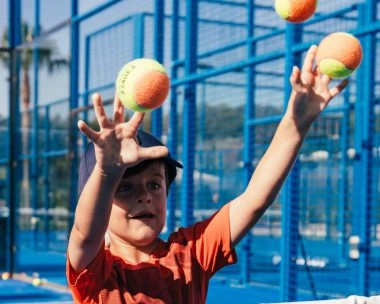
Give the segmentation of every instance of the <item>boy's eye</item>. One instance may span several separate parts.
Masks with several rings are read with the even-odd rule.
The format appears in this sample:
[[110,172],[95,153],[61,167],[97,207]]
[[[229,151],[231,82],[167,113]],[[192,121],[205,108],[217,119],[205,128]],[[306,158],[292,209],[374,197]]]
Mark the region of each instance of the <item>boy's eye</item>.
[[[116,192],[121,193],[129,192],[133,190],[133,186],[129,184],[122,184],[117,187]],[[155,182],[150,182],[148,185],[149,189],[153,190],[157,190],[162,186],[159,183]]]
[[116,191],[119,192],[124,192],[129,191],[133,188],[132,187],[131,185],[120,185],[118,186]]
[[149,185],[151,189],[152,189],[156,190],[160,188],[160,184],[156,183],[150,183],[150,185]]

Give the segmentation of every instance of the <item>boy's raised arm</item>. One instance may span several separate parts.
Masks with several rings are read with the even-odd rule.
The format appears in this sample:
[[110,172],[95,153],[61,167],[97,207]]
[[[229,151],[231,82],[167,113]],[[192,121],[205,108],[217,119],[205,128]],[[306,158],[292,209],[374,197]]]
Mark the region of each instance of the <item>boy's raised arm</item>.
[[79,198],[75,213],[75,217],[68,245],[68,255],[71,266],[76,270],[81,270],[95,258],[103,244],[105,234],[107,230],[115,191],[126,169],[144,160],[166,156],[167,152],[166,147],[158,147],[141,148],[136,138],[138,130],[144,118],[144,114],[136,112],[128,122],[124,122],[124,109],[118,98],[115,96],[113,119],[112,121],[107,118],[100,95],[95,93],[92,97],[96,117],[101,130],[95,131],[82,121],[77,122],[79,129],[94,143],[96,164]]
[[[107,229],[110,214],[112,206],[113,194],[124,171],[123,166],[119,170],[110,163],[107,167],[107,161],[106,154],[102,153],[98,153],[97,159],[100,159],[100,164],[96,163],[95,167],[81,193],[76,208],[74,222],[69,240],[68,249],[68,256],[72,267],[76,270],[80,270],[89,264],[95,257],[103,244],[104,236]],[[97,142],[100,147],[105,147],[107,144],[107,137],[112,134],[115,124],[122,122],[123,116],[123,110],[115,98],[114,113],[114,122],[112,123],[107,119],[100,95],[94,94],[92,98],[96,117],[100,127],[100,132],[93,131],[87,124],[82,121],[78,121],[78,127],[92,142]]]
[[331,80],[328,76],[319,74],[313,66],[316,50],[316,46],[312,46],[306,54],[303,66],[301,71],[295,66],[290,79],[292,90],[287,109],[275,133],[271,143],[255,170],[245,191],[239,196],[231,202],[230,214],[231,243],[234,247],[257,222],[272,203],[278,194],[285,180],[293,165],[311,124],[320,113],[328,104],[330,100],[340,93],[348,83],[345,79],[340,84],[330,89],[328,86]]

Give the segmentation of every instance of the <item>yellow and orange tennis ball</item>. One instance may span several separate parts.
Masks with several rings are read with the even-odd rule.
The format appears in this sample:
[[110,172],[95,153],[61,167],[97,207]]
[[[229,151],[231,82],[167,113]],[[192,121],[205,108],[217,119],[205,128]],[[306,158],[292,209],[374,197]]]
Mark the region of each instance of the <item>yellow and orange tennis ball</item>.
[[362,60],[363,55],[361,43],[354,35],[344,32],[335,32],[324,37],[319,44],[316,55],[316,61],[317,69],[322,73],[327,75],[332,78],[345,78],[354,72],[359,66]]
[[297,23],[305,21],[313,15],[316,10],[318,0],[275,0],[275,10],[280,17],[288,21],[293,23]]
[[165,100],[168,94],[170,86],[170,81],[165,69],[164,66],[154,59],[146,58],[141,58],[130,61],[122,68],[119,73],[116,80],[116,94],[124,106],[134,111],[141,112],[147,112],[159,107]]
[[42,285],[43,281],[39,278],[33,278],[32,283],[32,285],[37,286],[38,286]]

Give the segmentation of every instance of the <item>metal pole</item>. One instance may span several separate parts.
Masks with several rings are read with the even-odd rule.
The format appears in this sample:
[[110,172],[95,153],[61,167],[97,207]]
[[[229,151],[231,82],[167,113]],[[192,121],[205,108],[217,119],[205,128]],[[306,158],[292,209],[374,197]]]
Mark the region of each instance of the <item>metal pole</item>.
[[78,80],[79,72],[78,68],[79,66],[79,22],[75,18],[78,14],[78,0],[71,0],[71,17],[74,21],[71,24],[71,47],[70,92],[70,140],[69,144],[70,158],[70,205],[69,207],[70,215],[68,228],[70,232],[74,219],[74,213],[77,201],[77,173],[79,161],[77,141],[78,136],[77,135],[78,131],[76,125],[76,120],[77,116],[72,114],[72,110],[78,108],[79,90]]
[[17,147],[13,139],[18,137],[16,126],[17,126],[17,116],[19,112],[19,60],[17,54],[16,47],[21,43],[21,31],[20,27],[21,23],[21,15],[20,0],[9,1],[9,33],[10,55],[10,64],[9,68],[10,72],[10,80],[9,119],[9,134],[8,138],[9,142],[8,170],[9,192],[8,196],[9,214],[9,271],[11,278],[15,270],[16,259],[17,257],[16,226],[16,210],[17,206],[16,189],[16,177],[15,173],[17,169]]
[[[163,63],[164,59],[164,32],[165,14],[164,16],[165,0],[155,0],[154,19],[154,55],[155,59],[161,63]],[[162,107],[159,107],[152,112],[152,132],[155,136],[159,138],[162,136],[163,114]]]
[[[169,123],[168,136],[168,147],[171,154],[174,159],[177,159],[178,133],[177,131],[178,127],[178,120],[177,113],[178,109],[177,86],[171,86],[170,103]],[[178,59],[179,50],[178,46],[179,28],[179,0],[173,0],[172,7],[172,44],[171,46],[172,62],[176,62]],[[174,231],[176,221],[175,216],[177,197],[177,188],[175,180],[171,186],[169,194],[167,206],[168,214],[167,219],[167,223],[168,233]],[[175,80],[178,76],[178,67],[174,65],[171,69],[171,78]]]
[[[246,122],[244,125],[244,166],[243,170],[245,187],[247,186],[254,170],[253,165],[253,158],[255,154],[254,148],[255,134],[255,125],[251,125],[249,122],[255,118],[255,64],[247,67],[247,76],[246,99],[244,115],[244,121]],[[249,263],[251,251],[252,234],[249,232],[245,237],[242,242],[241,267],[241,280],[245,285],[249,280]],[[256,44],[249,38],[254,36],[254,0],[249,0],[247,7],[247,42],[248,58],[254,57]]]
[[[32,186],[31,205],[33,209],[33,217],[35,217],[35,212],[38,207],[38,156],[38,131],[39,127],[38,114],[38,107],[39,89],[38,85],[39,67],[39,52],[38,46],[33,49],[33,60],[34,88],[32,120],[32,129],[31,127],[32,142],[31,172],[32,181],[31,186]],[[40,30],[40,0],[35,0],[35,18],[34,37],[38,37]],[[38,226],[34,225],[34,247],[38,246],[37,237],[37,230]],[[48,221],[44,221],[44,228],[48,225]],[[44,233],[47,233],[46,229]]]
[[[354,235],[359,237],[359,255],[358,259],[353,261],[354,275],[357,281],[355,285],[357,289],[355,293],[365,296],[370,296],[370,273],[371,223],[373,196],[372,197],[373,156],[372,152],[374,127],[374,110],[375,65],[372,63],[375,62],[375,33],[370,33],[361,38],[363,49],[363,61],[361,66],[357,72],[357,101],[355,104],[355,128],[357,131],[355,135],[355,150],[357,153],[354,165],[354,191],[353,210],[355,210],[355,215],[352,221],[352,230]],[[359,23],[366,26],[376,20],[376,1],[367,1],[359,6]]]
[[[196,84],[193,82],[189,82],[185,84],[185,93],[183,116],[183,156],[184,168],[182,176],[181,209],[181,223],[183,226],[187,226],[193,223],[194,193],[194,177],[193,177],[195,158],[196,134]],[[186,22],[185,29],[186,33],[185,44],[185,75],[189,75],[196,73],[197,65],[197,45],[198,23],[197,19],[198,15],[198,0],[186,0]]]
[[[297,244],[299,236],[298,228],[299,218],[299,184],[300,164],[296,162],[285,183],[281,193],[282,211],[281,225],[282,229],[281,246],[280,290],[280,301],[296,301],[297,275],[296,267],[294,260],[297,254]],[[299,25],[289,24],[286,27],[285,75],[284,104],[286,110],[288,99],[291,93],[291,86],[289,80],[292,71],[293,65],[299,63],[299,58],[291,48],[301,39],[302,29]]]

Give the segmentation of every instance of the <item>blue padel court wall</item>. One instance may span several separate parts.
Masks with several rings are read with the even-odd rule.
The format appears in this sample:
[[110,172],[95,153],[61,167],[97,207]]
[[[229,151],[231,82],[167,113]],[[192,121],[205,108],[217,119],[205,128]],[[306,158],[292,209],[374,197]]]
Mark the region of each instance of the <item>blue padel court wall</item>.
[[0,31],[2,39],[0,47],[0,138],[2,145],[0,152],[0,272],[49,277],[52,282],[65,286],[65,253],[77,198],[77,175],[79,156],[86,141],[75,126],[79,118],[96,127],[96,122],[90,99],[93,92],[99,92],[107,105],[106,110],[111,113],[116,77],[120,68],[130,60],[142,57],[155,58],[165,66],[171,79],[170,93],[162,107],[146,115],[143,128],[157,135],[168,146],[172,155],[185,164],[169,194],[167,224],[161,237],[180,227],[205,218],[243,191],[249,177],[268,146],[285,109],[290,91],[289,76],[294,65],[300,66],[307,49],[332,32],[349,32],[359,39],[363,48],[363,62],[351,76],[347,89],[334,100],[313,125],[291,173],[273,205],[237,248],[239,262],[218,272],[209,292],[230,294],[251,292],[251,303],[318,299],[343,298],[353,294],[368,296],[380,294],[380,1],[320,0],[314,15],[305,22],[294,24],[281,19],[274,10],[274,0],[120,1],[0,0]]

